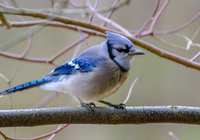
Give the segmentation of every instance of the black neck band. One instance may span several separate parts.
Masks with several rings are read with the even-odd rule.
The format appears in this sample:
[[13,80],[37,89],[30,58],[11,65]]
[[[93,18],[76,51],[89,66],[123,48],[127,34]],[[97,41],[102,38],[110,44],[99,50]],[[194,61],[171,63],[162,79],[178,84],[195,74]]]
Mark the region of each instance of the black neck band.
[[108,52],[111,59],[118,65],[122,72],[127,72],[127,70],[114,60],[115,57],[112,52],[112,48],[110,43],[109,42],[108,40],[107,42]]

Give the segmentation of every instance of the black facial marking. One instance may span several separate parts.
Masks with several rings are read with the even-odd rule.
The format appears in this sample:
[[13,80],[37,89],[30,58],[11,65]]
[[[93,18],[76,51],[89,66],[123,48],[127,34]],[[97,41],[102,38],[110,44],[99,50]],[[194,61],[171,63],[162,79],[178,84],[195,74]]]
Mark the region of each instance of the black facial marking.
[[[110,43],[108,42],[110,41],[107,41],[108,51],[110,58],[118,65],[122,72],[126,72],[128,71],[114,60],[115,57],[112,52],[112,48]],[[126,52],[128,47],[126,47],[126,50],[120,49]],[[118,51],[119,51],[119,50],[118,49]]]
[[109,41],[107,41],[108,51],[110,58],[114,61],[115,56],[113,55],[112,50],[111,43],[110,45]]
[[128,45],[124,45],[126,46],[126,51],[124,51],[128,53],[129,51],[129,46]]

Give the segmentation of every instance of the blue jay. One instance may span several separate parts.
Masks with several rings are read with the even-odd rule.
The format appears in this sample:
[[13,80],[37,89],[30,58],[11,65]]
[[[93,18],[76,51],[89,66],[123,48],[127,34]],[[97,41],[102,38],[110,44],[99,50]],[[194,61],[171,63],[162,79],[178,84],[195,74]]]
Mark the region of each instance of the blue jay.
[[23,90],[28,89],[34,87],[40,86],[41,89],[54,91],[68,93],[74,97],[79,101],[81,105],[88,108],[92,110],[95,105],[92,101],[97,101],[116,108],[123,108],[126,106],[123,104],[113,104],[102,100],[111,95],[118,90],[118,89],[124,82],[128,76],[132,61],[135,55],[139,55],[146,54],[142,51],[134,48],[134,46],[130,40],[123,36],[112,32],[106,31],[107,36],[107,40],[103,42],[99,45],[88,48],[75,58],[68,61],[59,66],[52,71],[41,79],[32,81],[6,90],[0,93],[0,97],[14,92]]

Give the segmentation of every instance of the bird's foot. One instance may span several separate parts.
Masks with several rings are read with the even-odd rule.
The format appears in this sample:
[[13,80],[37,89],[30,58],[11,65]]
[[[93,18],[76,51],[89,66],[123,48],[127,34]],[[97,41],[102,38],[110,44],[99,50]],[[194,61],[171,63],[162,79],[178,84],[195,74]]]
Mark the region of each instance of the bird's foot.
[[96,107],[95,103],[91,102],[89,103],[85,103],[88,104],[90,106],[94,107],[92,108]]
[[81,105],[82,107],[86,107],[89,111],[90,110],[94,111],[94,107],[96,107],[96,106],[93,102],[87,103],[82,102]]
[[103,100],[99,100],[98,102],[108,105],[108,106],[120,109],[126,109],[126,105],[124,103],[116,104],[111,103]]
[[119,109],[126,109],[126,105],[123,103],[119,103],[121,104],[110,104],[109,106]]

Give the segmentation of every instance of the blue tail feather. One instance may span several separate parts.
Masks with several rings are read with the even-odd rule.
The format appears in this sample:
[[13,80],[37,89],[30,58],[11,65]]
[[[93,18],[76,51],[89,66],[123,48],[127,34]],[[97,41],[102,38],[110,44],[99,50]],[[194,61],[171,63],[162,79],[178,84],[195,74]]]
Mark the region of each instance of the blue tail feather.
[[2,92],[0,92],[0,96],[7,95],[7,94],[23,90],[31,88],[42,85],[42,84],[50,82],[54,80],[56,78],[53,76],[49,76],[51,77],[48,77],[40,79],[25,83],[21,85],[19,85],[15,87],[8,89]]

